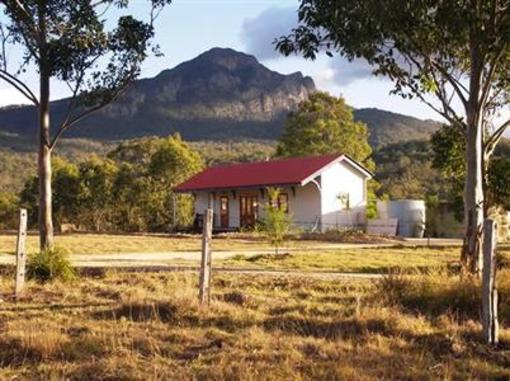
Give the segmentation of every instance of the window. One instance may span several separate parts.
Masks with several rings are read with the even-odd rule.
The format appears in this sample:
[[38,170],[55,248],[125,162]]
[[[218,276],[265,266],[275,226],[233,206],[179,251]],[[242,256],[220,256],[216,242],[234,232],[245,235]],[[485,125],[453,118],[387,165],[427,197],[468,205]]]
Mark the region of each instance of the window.
[[285,211],[287,214],[289,210],[288,205],[288,195],[285,193],[280,193],[278,196],[278,207],[279,209]]

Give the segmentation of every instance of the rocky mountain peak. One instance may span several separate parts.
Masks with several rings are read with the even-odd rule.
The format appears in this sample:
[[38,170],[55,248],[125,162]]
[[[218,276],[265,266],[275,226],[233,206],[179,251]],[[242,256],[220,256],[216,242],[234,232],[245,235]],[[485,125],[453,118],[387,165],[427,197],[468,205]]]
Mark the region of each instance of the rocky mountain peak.
[[[153,135],[164,136],[178,131],[186,140],[213,139],[234,139],[255,138],[274,139],[281,133],[286,115],[297,108],[298,104],[316,90],[313,80],[299,72],[287,75],[273,71],[260,63],[254,56],[226,48],[213,48],[171,69],[165,70],[153,78],[139,80],[117,101],[101,111],[85,119],[71,130],[67,137],[81,137],[105,140],[114,140]],[[428,136],[431,130],[437,128],[432,124],[376,110],[357,110],[356,115],[359,119],[367,122],[372,132],[372,142],[376,145],[383,145],[393,140],[395,136],[413,138]],[[33,106],[0,108],[0,131],[26,136],[36,136],[37,122],[37,112]],[[68,100],[64,99],[52,103],[52,121],[59,121],[64,117]]]

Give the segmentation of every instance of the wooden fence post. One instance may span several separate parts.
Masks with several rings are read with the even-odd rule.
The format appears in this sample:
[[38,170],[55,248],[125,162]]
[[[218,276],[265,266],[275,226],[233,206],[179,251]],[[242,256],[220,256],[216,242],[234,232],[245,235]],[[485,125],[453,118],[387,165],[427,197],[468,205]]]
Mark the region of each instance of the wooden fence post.
[[24,286],[25,278],[26,252],[27,219],[27,209],[20,209],[19,220],[19,224],[17,240],[16,253],[16,275],[14,295],[17,299],[21,294]]
[[212,235],[213,219],[213,213],[212,209],[206,209],[204,213],[202,245],[202,251],[199,286],[199,299],[201,304],[209,303],[211,295],[211,277],[212,269],[211,246]]
[[488,218],[484,223],[483,256],[482,294],[482,325],[484,340],[490,345],[494,345],[498,343],[499,330],[498,319],[498,298],[496,286],[496,257],[495,252],[497,241],[497,227],[495,222]]

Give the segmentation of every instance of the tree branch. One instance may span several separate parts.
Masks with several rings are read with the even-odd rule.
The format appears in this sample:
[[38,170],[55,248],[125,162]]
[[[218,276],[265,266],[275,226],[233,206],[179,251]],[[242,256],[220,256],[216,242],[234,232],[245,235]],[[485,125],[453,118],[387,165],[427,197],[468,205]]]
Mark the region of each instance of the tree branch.
[[117,89],[113,95],[109,98],[95,106],[89,108],[72,118],[69,118],[65,124],[63,123],[61,124],[59,129],[51,141],[50,149],[53,149],[61,135],[74,125],[89,115],[95,112],[100,110],[108,105],[118,98],[128,87],[129,83],[124,86]]
[[465,108],[466,106],[468,101],[463,92],[463,90],[468,93],[468,91],[462,83],[440,65],[437,65],[434,61],[430,61],[430,64],[444,76],[452,86],[462,103]]
[[487,141],[486,146],[490,148],[492,146],[494,148],[502,137],[507,128],[510,127],[510,120],[508,120],[505,122],[494,131]]
[[20,92],[24,96],[34,104],[34,105],[38,106],[39,104],[37,98],[31,90],[21,81],[11,74],[0,68],[0,79],[3,79]]
[[[433,70],[431,72],[432,78],[438,89],[434,93],[441,103],[444,110],[442,110],[435,106],[429,101],[426,100],[421,91],[411,83],[407,83],[407,86],[412,89],[413,93],[423,102],[433,110],[450,122],[453,125],[462,125],[462,120],[451,106],[451,96],[449,100],[444,87],[445,83],[439,80]],[[408,62],[410,66],[415,65],[418,70],[422,72],[425,72],[423,65],[414,57],[408,54],[409,55],[402,55],[404,59]]]
[[68,107],[67,111],[66,116],[60,125],[60,129],[68,124],[71,117],[77,106],[77,97],[86,74],[86,70],[93,66],[96,61],[100,58],[100,56],[96,56],[86,64],[81,66],[79,70],[78,69],[79,74],[76,80],[74,89],[68,82],[66,82],[68,86],[72,92],[71,100]]
[[507,46],[508,45],[504,44],[499,52],[495,56],[491,63],[487,76],[486,76],[484,85],[482,89],[481,99],[482,105],[485,105],[489,97],[493,78],[496,72],[497,65],[500,59],[504,56]]

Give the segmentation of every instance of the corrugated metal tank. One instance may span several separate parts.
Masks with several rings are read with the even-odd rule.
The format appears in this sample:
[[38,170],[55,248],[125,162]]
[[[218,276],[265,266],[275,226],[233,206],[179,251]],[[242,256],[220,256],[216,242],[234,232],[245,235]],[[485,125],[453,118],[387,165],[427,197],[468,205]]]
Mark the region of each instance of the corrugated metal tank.
[[398,218],[398,224],[397,235],[403,237],[422,238],[425,230],[426,212],[425,202],[422,200],[399,200],[397,201],[377,201],[377,207],[378,215],[380,219],[394,218]]

